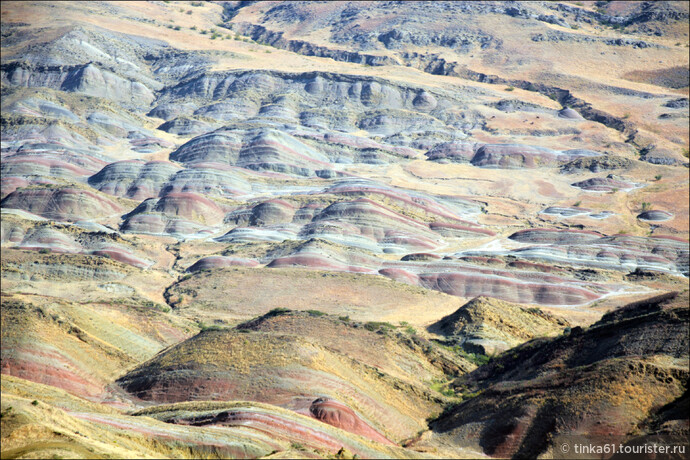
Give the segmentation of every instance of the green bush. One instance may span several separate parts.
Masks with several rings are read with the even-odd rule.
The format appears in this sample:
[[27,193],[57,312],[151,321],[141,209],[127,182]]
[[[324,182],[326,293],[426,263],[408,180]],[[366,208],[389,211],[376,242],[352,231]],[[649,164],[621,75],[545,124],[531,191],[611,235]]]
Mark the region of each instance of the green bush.
[[325,316],[327,314],[323,312],[322,311],[310,309],[311,310],[306,310],[306,311],[310,316],[317,317]]
[[457,396],[454,390],[448,387],[446,387],[444,381],[435,379],[430,383],[430,388],[435,391],[439,392],[445,396],[450,397]]
[[386,322],[368,322],[364,324],[365,329],[366,329],[373,332],[380,331],[387,331],[395,329],[395,326],[390,323]]
[[463,401],[464,401],[475,398],[476,397],[482,392],[480,391],[475,391],[477,392],[467,393],[463,393],[462,396],[461,395]]
[[305,451],[306,449],[306,448],[302,443],[296,442],[291,442],[290,447],[293,449],[301,451]]
[[465,359],[469,361],[478,366],[481,366],[488,363],[491,359],[490,356],[479,353],[471,353],[467,352],[458,346],[455,349],[456,353]]
[[280,307],[278,307],[271,310],[264,315],[264,316],[269,317],[278,316],[286,314],[292,311],[291,309]]
[[225,330],[229,329],[225,326],[219,325],[208,325],[202,322],[198,322],[197,325],[200,328],[200,332],[204,332],[217,331]]

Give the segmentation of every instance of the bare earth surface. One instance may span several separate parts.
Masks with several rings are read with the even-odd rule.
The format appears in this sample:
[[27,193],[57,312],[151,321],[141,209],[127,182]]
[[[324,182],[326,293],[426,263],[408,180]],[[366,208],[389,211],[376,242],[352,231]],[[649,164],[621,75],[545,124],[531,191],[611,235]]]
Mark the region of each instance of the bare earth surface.
[[689,11],[687,2],[186,2],[6,2],[2,2],[1,118],[2,419],[1,458],[552,458],[555,435],[687,437],[689,227],[688,118]]

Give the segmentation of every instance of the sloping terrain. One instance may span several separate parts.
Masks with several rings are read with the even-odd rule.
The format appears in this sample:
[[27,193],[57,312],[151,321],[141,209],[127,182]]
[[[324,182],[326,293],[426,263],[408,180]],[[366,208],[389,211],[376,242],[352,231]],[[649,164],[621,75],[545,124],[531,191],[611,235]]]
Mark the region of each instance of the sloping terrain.
[[[587,329],[576,327],[555,339],[535,339],[506,352],[486,365],[459,379],[456,383],[463,393],[473,394],[467,401],[450,410],[431,425],[433,429],[441,437],[450,437],[461,444],[477,443],[490,456],[534,457],[548,450],[552,436],[559,434],[577,434],[585,436],[622,436],[639,435],[638,426],[661,407],[671,405],[687,391],[688,371],[688,295],[673,293],[641,301],[608,314]],[[682,423],[675,430],[687,430]]]
[[[216,403],[185,403],[152,407],[127,415],[74,397],[59,390],[6,376],[3,380],[2,425],[3,455],[10,457],[25,456],[47,458],[54,456],[81,458],[254,458],[279,455],[285,458],[318,458],[337,455],[341,458],[369,457],[384,458],[422,458],[418,453],[388,444],[377,443],[289,410],[269,405],[250,402]],[[45,402],[46,398],[61,407],[57,408]],[[30,398],[35,394],[41,394],[40,400]],[[464,458],[472,458],[468,451]]]
[[[380,442],[401,441],[424,429],[425,419],[440,409],[441,398],[425,388],[427,382],[445,378],[445,374],[460,374],[475,366],[458,358],[457,363],[419,338],[386,333],[392,326],[386,323],[358,323],[327,316],[320,312],[292,313],[278,309],[233,329],[210,329],[165,351],[118,380],[118,385],[136,398],[160,403],[171,402],[238,399],[258,401],[307,411],[313,416],[340,427]],[[320,410],[319,401],[325,404],[332,399],[340,402]],[[333,410],[339,414],[325,415]]]
[[453,313],[430,325],[428,329],[446,337],[455,344],[460,346],[467,352],[475,352],[485,355],[499,353],[536,337],[558,334],[569,325],[568,321],[534,307],[528,308],[491,298],[477,297],[469,302]]
[[[645,312],[649,330],[634,321],[642,307],[618,310],[624,305],[667,292],[682,292],[672,305],[683,303],[689,286],[688,63],[688,2],[310,2],[180,1],[60,2],[4,1],[2,5],[0,158],[3,457],[43,456],[108,457],[474,457],[548,452],[548,445],[535,445],[552,413],[562,414],[565,426],[595,433],[598,427],[574,421],[568,411],[600,415],[616,433],[682,432],[687,378],[687,342],[675,339],[682,310],[665,306]],[[642,390],[615,410],[607,410],[625,387],[604,380],[618,369]],[[600,332],[620,335],[625,351],[586,358],[591,343],[609,344]],[[630,336],[649,333],[651,359],[639,358]],[[601,404],[586,400],[583,377],[596,381]],[[497,406],[516,416],[501,425],[494,416]],[[553,388],[535,390],[544,374],[556,378]],[[460,402],[476,422],[449,409]],[[510,374],[514,353],[525,365]],[[545,362],[527,356],[537,348]],[[505,385],[517,388],[490,397]],[[663,323],[668,344],[660,347]]]

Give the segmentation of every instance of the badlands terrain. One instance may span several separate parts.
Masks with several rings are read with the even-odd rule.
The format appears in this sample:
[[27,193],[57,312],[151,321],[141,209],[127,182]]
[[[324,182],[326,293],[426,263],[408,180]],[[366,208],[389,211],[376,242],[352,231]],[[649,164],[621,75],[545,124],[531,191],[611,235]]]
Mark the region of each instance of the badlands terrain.
[[624,442],[645,435],[662,435],[688,443],[689,119],[689,14],[687,2],[254,2],[244,1],[54,2],[6,1],[2,3],[1,120],[2,370],[1,456],[9,458],[553,458],[558,436],[611,437]]

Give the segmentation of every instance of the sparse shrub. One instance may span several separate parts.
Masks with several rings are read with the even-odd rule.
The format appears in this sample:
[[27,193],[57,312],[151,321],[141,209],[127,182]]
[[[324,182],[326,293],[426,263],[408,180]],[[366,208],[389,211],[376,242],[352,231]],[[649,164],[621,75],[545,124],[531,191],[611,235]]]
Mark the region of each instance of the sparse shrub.
[[186,13],[187,15],[191,15],[193,13],[192,10],[187,10]]
[[571,29],[575,30],[579,29],[579,25],[573,25],[572,24]]
[[350,322],[350,320],[349,316],[340,316],[339,319],[341,321],[348,323]]
[[51,252],[52,251],[48,248],[42,248],[38,250],[39,254],[50,254]]
[[373,322],[368,322],[364,324],[365,329],[374,332],[380,331],[384,332],[395,329],[395,326],[390,323],[386,322],[375,322],[371,321]]
[[168,313],[172,310],[169,306],[160,304],[149,300],[145,300],[140,303],[144,307],[153,309],[167,313]]
[[290,312],[293,311],[287,308],[279,307],[278,307],[271,310],[263,316],[268,317],[279,316]]
[[467,393],[463,393],[461,397],[463,401],[468,401],[466,400],[472,399],[478,396],[482,392],[480,391],[475,391],[477,392]]
[[661,180],[663,176],[659,174],[657,174],[656,176],[655,174],[655,179],[656,181],[660,181]]
[[174,30],[178,30],[177,31],[181,30],[181,26],[177,25],[175,27],[174,25]]
[[450,397],[456,396],[455,391],[450,388],[443,388],[439,391],[445,396]]
[[208,325],[198,320],[197,325],[201,331],[199,332],[205,332],[214,331],[227,330],[228,328],[224,326],[215,324],[213,325]]
[[511,86],[507,87],[506,86],[505,91],[514,91],[515,87]]
[[305,451],[306,449],[306,448],[302,443],[296,442],[291,442],[290,447],[293,449],[301,451]]
[[204,35],[209,33],[208,32],[208,31],[204,29],[199,32]]
[[192,25],[194,26],[190,27],[190,30],[192,30],[196,31],[197,29],[196,25]]
[[651,203],[649,202],[643,202],[642,201],[641,206],[642,211],[646,211],[650,209],[651,209]]
[[445,383],[443,380],[435,379],[430,383],[430,388],[435,391],[439,392],[445,396],[451,397],[456,395],[455,391],[450,388],[445,387]]
[[408,322],[404,321],[400,321],[399,323],[400,327],[403,327],[405,332],[412,335],[417,333],[416,329],[409,324]]
[[581,201],[577,201],[573,206],[575,207],[579,207],[581,203]]
[[306,310],[309,315],[315,317],[319,317],[324,316],[327,314],[323,312],[322,311],[310,309],[311,310]]
[[491,358],[487,355],[479,353],[471,353],[467,352],[460,347],[456,347],[456,352],[462,357],[478,366],[481,366],[488,363]]
[[690,156],[690,149],[686,148],[683,148],[681,152],[684,157],[689,158]]
[[36,406],[40,403],[36,400],[34,400],[30,403],[34,406]]
[[219,35],[215,33],[214,32],[210,38],[212,40],[214,40],[218,38],[219,36]]

